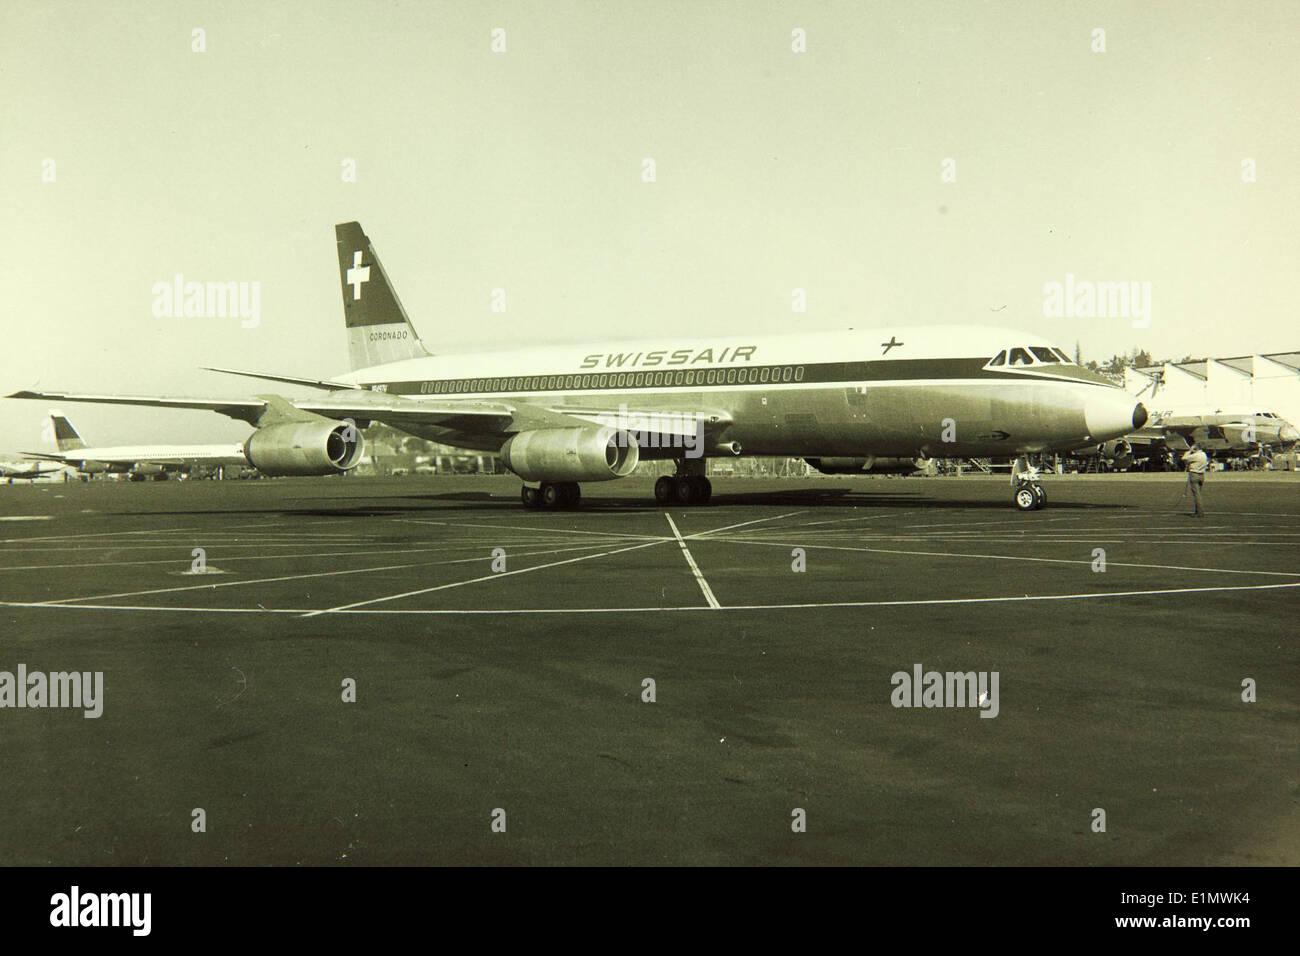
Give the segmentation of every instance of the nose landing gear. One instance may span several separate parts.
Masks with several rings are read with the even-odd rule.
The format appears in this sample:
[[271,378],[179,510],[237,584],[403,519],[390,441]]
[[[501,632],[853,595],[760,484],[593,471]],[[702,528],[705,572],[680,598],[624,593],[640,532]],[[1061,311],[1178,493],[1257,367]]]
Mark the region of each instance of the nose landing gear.
[[1023,455],[1015,460],[1012,470],[1013,503],[1018,510],[1023,511],[1039,510],[1046,505],[1046,495],[1038,480],[1039,470],[1031,465]]
[[1023,481],[1017,485],[1013,495],[1013,501],[1017,509],[1023,511],[1038,510],[1045,506],[1046,500],[1045,492],[1040,484]]

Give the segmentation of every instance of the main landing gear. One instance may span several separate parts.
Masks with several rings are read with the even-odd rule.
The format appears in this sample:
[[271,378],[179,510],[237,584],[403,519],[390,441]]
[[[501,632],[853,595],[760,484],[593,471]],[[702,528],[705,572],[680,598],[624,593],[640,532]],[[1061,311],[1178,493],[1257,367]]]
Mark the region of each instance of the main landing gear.
[[654,488],[656,502],[662,505],[703,505],[708,503],[712,494],[712,486],[705,473],[707,467],[705,457],[674,459],[675,475],[659,477]]
[[710,500],[712,492],[711,483],[707,477],[700,475],[689,475],[685,476],[662,476],[657,480],[654,490],[656,502],[669,505],[674,504],[685,505],[706,504]]
[[543,482],[537,487],[523,486],[521,492],[521,501],[526,508],[551,510],[576,506],[580,499],[580,487],[578,482]]
[[1035,468],[1023,456],[1016,459],[1012,469],[1013,502],[1016,508],[1021,511],[1039,510],[1046,505],[1046,495],[1038,480],[1039,470]]

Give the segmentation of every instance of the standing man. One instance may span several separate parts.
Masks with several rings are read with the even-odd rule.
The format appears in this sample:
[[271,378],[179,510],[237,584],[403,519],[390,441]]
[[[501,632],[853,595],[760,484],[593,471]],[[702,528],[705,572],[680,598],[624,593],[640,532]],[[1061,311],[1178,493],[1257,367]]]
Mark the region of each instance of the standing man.
[[1193,517],[1204,517],[1205,512],[1202,506],[1202,491],[1208,466],[1208,457],[1197,442],[1193,442],[1188,453],[1183,458],[1187,471],[1187,478],[1193,501],[1194,508]]

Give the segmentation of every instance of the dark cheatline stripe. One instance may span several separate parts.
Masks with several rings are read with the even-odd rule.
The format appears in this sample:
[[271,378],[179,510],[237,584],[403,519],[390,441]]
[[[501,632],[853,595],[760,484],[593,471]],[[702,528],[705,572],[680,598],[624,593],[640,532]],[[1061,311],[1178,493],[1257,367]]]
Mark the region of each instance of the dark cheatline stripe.
[[884,359],[876,361],[840,362],[796,365],[775,365],[647,368],[638,370],[514,376],[501,376],[378,383],[390,394],[434,395],[485,392],[568,392],[611,389],[632,390],[687,389],[720,385],[843,384],[940,379],[983,379],[991,381],[1021,381],[1027,378],[1042,381],[1056,381],[1063,377],[1091,384],[1108,384],[1089,371],[1070,365],[1037,366],[1033,370],[1013,371],[986,368],[987,358],[967,359]]

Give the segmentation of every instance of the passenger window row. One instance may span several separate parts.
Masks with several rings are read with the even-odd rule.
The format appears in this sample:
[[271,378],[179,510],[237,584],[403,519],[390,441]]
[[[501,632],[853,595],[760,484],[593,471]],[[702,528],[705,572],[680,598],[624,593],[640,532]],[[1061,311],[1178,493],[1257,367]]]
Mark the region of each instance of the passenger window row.
[[432,381],[422,383],[421,392],[427,394],[442,394],[558,390],[568,391],[589,389],[646,388],[735,384],[779,384],[802,381],[805,373],[804,366],[763,366],[757,367],[641,372],[625,372],[572,375],[485,378]]

